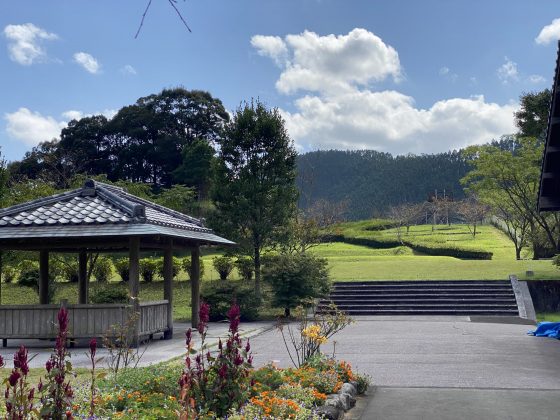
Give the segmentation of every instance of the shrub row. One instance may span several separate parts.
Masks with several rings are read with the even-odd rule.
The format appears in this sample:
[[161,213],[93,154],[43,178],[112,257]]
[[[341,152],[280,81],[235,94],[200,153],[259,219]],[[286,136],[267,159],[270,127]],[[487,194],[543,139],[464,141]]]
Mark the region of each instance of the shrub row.
[[444,244],[431,245],[416,243],[403,239],[402,243],[396,240],[379,240],[374,238],[354,237],[348,236],[341,234],[332,234],[323,236],[323,242],[342,242],[355,245],[359,245],[379,249],[383,249],[392,248],[404,245],[418,252],[434,256],[446,256],[464,259],[492,260],[493,252],[471,249],[458,248]]

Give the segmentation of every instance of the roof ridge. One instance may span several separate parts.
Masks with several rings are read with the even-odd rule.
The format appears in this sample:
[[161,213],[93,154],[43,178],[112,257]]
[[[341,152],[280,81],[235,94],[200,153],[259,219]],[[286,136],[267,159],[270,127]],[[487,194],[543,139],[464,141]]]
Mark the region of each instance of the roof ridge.
[[205,229],[211,231],[211,229],[204,227],[200,219],[195,218],[191,216],[186,215],[180,212],[166,207],[146,199],[135,196],[123,190],[123,195],[131,197],[131,201],[135,201],[153,208],[159,211],[178,218],[182,220],[196,225],[200,228]]
[[68,198],[72,198],[80,195],[82,191],[82,188],[79,188],[61,193],[32,200],[27,202],[14,205],[0,210],[0,217],[10,216],[10,213],[27,211],[44,205],[48,205],[60,201],[60,199]]
[[95,185],[95,190],[97,195],[106,200],[116,207],[124,211],[132,217],[137,217],[145,220],[145,207],[141,204],[135,203],[130,200],[126,199],[119,194],[117,194],[104,186],[98,184],[97,182]]

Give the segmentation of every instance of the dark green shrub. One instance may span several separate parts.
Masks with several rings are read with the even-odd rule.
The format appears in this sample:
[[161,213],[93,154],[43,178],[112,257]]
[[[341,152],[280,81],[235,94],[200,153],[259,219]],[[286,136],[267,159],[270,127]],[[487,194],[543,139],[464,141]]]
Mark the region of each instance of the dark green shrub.
[[114,261],[114,266],[118,274],[123,282],[128,282],[129,280],[129,259],[125,257],[124,258],[120,258]]
[[73,283],[77,283],[79,278],[78,267],[78,262],[74,259],[65,261],[61,269],[63,280]]
[[233,302],[239,304],[241,315],[241,321],[252,321],[258,319],[259,311],[261,304],[261,300],[256,296],[253,286],[230,281],[215,281],[211,282],[205,282],[202,287],[201,298],[204,302],[208,303],[210,307],[210,321],[219,321],[227,318],[227,313]]
[[94,304],[113,303],[129,303],[129,294],[127,289],[121,285],[115,284],[111,285],[105,285],[101,287],[97,287],[91,290],[90,297],[90,302]]
[[[172,275],[174,280],[178,275],[180,271],[181,267],[181,261],[178,257],[173,257],[172,260]],[[159,257],[156,261],[156,271],[158,275],[160,278],[164,278],[164,259]]]
[[[39,294],[39,281],[40,273],[39,266],[38,262],[25,260],[20,263],[20,273],[18,281],[20,285],[32,288]],[[48,302],[51,303],[54,299],[56,284],[53,276],[49,274]]]
[[[181,266],[185,272],[186,272],[190,280],[191,278],[191,258],[189,257],[184,257],[181,261]],[[199,259],[200,263],[200,279],[202,279],[204,275],[205,268],[204,265],[204,261],[201,259]]]
[[251,281],[253,277],[254,271],[254,263],[252,259],[247,257],[238,257],[236,261],[235,260],[235,265],[241,278],[247,281]]
[[155,275],[158,270],[158,261],[152,258],[144,258],[139,261],[139,265],[140,275],[143,281],[148,283],[153,281]]
[[303,253],[299,254],[281,254],[273,257],[263,270],[263,279],[267,282],[271,284],[273,293],[273,305],[286,308],[286,315],[289,315],[291,309],[303,303],[307,300],[319,297],[328,293],[330,289],[330,281],[327,266],[327,260],[322,258],[318,258],[310,254]]
[[104,283],[108,282],[112,275],[113,265],[111,259],[107,257],[100,256],[97,259],[93,268],[92,273],[93,277],[95,278],[97,282]]
[[213,257],[213,266],[219,275],[221,280],[227,280],[227,278],[233,269],[233,262],[231,257],[223,256]]
[[10,284],[8,283],[13,283],[17,278],[19,274],[18,270],[15,267],[11,266],[4,266],[2,270],[2,278],[5,283]]

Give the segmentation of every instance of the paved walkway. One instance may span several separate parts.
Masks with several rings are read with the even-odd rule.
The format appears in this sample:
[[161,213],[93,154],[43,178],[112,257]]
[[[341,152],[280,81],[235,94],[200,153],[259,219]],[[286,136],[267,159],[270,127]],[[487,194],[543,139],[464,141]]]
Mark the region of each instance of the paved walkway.
[[[138,366],[146,366],[184,356],[185,352],[185,332],[190,325],[185,323],[174,323],[174,338],[170,340],[161,340],[157,338],[140,346],[139,351],[142,357]],[[8,340],[8,347],[0,348],[0,352],[10,368],[13,355],[21,343],[29,348],[29,355],[34,357],[29,367],[43,367],[50,356],[54,342],[42,340],[15,340]],[[74,367],[90,367],[90,362],[86,355],[89,343],[87,340],[81,340],[74,348],[70,349],[72,362]],[[217,345],[218,339],[227,336],[229,326],[227,322],[209,323],[206,341],[209,346]],[[240,334],[244,337],[252,337],[273,328],[274,322],[240,323]],[[107,359],[107,351],[101,347],[98,352],[98,357],[104,358],[101,364],[104,365]],[[193,337],[195,348],[198,348],[198,333],[194,332]]]
[[[336,356],[348,361],[359,371],[371,375],[377,388],[364,408],[361,419],[427,419],[558,419],[560,411],[560,340],[530,337],[525,334],[533,326],[505,323],[473,322],[467,317],[356,317],[357,322],[336,335]],[[251,339],[255,355],[255,364],[260,365],[273,360],[282,366],[289,366],[290,362],[278,331],[272,330]],[[327,353],[333,352],[333,344],[329,343],[321,349]]]

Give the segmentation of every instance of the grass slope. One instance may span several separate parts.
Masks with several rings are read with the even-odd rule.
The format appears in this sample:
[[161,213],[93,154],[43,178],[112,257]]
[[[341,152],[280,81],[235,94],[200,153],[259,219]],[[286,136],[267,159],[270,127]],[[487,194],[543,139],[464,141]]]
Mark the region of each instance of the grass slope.
[[[312,249],[315,254],[328,259],[332,278],[337,281],[366,280],[444,280],[507,279],[509,274],[516,274],[521,280],[526,278],[525,272],[531,269],[535,274],[531,279],[560,279],[560,272],[547,260],[535,261],[528,259],[519,261],[515,260],[514,247],[504,233],[492,226],[487,225],[478,227],[475,239],[465,225],[439,226],[433,233],[430,225],[411,226],[409,235],[402,235],[406,241],[434,248],[440,247],[452,247],[465,250],[477,250],[493,252],[492,260],[473,260],[442,256],[424,255],[413,251],[407,247],[374,248],[338,242],[322,244]],[[337,235],[370,239],[388,244],[397,242],[396,229],[370,230],[368,220],[359,222],[342,224],[337,231]]]

